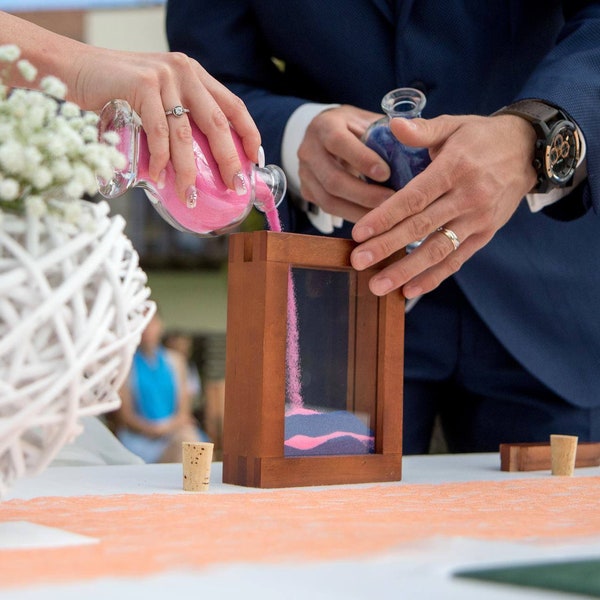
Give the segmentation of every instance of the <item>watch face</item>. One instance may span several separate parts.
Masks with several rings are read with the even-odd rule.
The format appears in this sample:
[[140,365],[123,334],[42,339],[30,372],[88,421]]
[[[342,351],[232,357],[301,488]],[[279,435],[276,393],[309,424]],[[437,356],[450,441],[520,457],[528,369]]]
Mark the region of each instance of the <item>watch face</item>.
[[569,181],[573,175],[579,158],[579,138],[575,128],[570,122],[564,121],[559,121],[552,127],[549,137],[549,143],[545,151],[545,165],[548,178],[557,185],[563,185]]

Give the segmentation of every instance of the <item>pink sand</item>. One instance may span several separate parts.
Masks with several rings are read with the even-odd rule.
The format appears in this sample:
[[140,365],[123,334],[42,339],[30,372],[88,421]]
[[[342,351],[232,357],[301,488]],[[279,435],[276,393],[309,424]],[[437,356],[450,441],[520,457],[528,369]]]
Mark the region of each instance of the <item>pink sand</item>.
[[[161,199],[164,206],[178,222],[189,230],[202,234],[210,234],[242,221],[252,208],[252,189],[249,181],[245,195],[239,195],[224,184],[220,176],[218,166],[211,152],[207,139],[195,125],[191,123],[193,134],[193,145],[197,168],[196,185],[198,192],[198,202],[194,209],[188,208],[177,195],[175,188],[175,172],[170,161],[167,166],[164,188],[159,189],[149,176],[149,151],[145,131],[140,130],[138,168],[138,180],[146,182]],[[252,165],[246,157],[239,137],[232,130],[232,134],[246,177],[250,177]]]
[[[293,411],[302,411],[303,403],[301,384],[301,371],[299,345],[299,336],[297,310],[297,302],[292,272],[290,267],[288,274],[287,332],[286,355],[287,381],[287,395]],[[264,200],[265,213],[269,227],[273,231],[278,232],[282,231],[280,219],[274,203],[273,195],[269,194]]]
[[299,450],[303,450],[307,451],[315,448],[330,440],[342,437],[349,436],[367,444],[368,444],[374,439],[370,436],[348,432],[335,431],[329,434],[315,437],[313,437],[302,435],[297,435],[285,440],[285,445]]

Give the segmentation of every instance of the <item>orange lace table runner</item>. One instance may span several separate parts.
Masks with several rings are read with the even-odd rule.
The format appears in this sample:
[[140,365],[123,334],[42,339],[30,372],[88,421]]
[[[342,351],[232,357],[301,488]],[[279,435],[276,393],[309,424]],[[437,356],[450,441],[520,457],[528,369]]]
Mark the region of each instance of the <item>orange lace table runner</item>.
[[0,551],[0,585],[6,587],[70,581],[109,576],[141,576],[174,569],[195,569],[217,564],[243,562],[315,561],[356,558],[382,553],[398,546],[432,537],[466,537],[491,540],[567,540],[600,535],[600,514],[599,505],[600,477],[587,477],[445,484],[381,485],[348,488],[292,489],[232,494],[135,495],[66,497],[47,497],[26,501],[16,500],[0,503],[0,521],[27,521],[97,538],[100,543],[74,547]]

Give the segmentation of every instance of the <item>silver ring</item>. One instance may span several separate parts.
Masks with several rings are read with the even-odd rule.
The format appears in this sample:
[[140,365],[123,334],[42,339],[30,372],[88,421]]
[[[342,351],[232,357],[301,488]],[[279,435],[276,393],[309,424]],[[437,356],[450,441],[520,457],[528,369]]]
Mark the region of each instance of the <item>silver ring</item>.
[[176,117],[180,117],[184,115],[185,114],[190,112],[190,110],[180,105],[178,105],[173,107],[173,108],[166,111],[165,110],[165,115],[168,116],[172,115]]
[[455,232],[450,229],[446,227],[441,226],[436,230],[446,236],[453,244],[453,248],[456,252],[460,245],[460,241],[458,237]]

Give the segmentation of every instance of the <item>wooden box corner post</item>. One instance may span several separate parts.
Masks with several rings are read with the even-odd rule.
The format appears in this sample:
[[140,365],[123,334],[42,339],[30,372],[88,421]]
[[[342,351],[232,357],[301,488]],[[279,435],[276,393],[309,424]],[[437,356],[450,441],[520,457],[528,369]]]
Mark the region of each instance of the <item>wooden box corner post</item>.
[[[350,265],[350,253],[356,244],[351,240],[264,231],[231,234],[229,253],[225,401],[223,443],[223,482],[262,488],[392,481],[401,480],[404,331],[404,299],[399,290],[379,298],[368,290],[368,281],[374,271],[356,272]],[[323,344],[337,337],[344,370],[340,401],[346,413],[360,415],[368,425],[370,445],[366,452],[354,454],[296,455],[290,456],[285,437],[286,419],[286,372],[288,281],[290,271],[294,282],[296,277],[331,280],[342,276],[346,298],[340,298],[339,306],[347,325],[322,337]],[[322,343],[308,353],[328,377],[334,371],[320,354]],[[296,304],[302,307],[306,290],[302,288],[296,293]],[[299,319],[299,332],[303,335],[303,321]],[[308,296],[313,295],[311,285],[307,285]],[[301,364],[303,388],[305,372]]]

